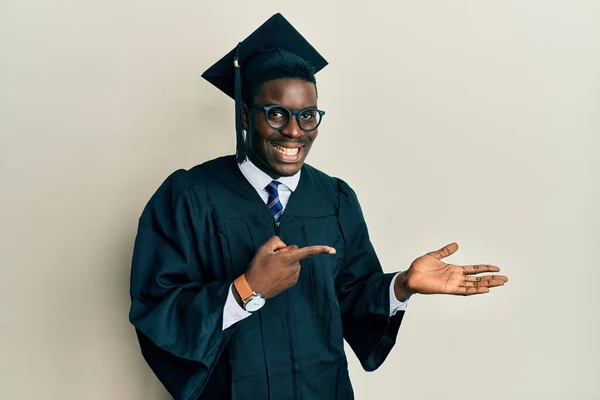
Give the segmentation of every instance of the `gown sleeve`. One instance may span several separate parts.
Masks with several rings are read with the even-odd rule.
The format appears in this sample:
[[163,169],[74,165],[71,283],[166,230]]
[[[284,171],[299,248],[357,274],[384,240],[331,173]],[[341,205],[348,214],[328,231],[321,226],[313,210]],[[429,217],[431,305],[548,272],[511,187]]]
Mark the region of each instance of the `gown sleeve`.
[[394,345],[404,312],[400,311],[390,317],[390,301],[389,288],[396,273],[384,273],[369,237],[366,223],[355,192],[344,181],[338,180],[339,205],[338,212],[338,220],[345,244],[345,254],[343,267],[336,279],[336,288],[342,319],[344,337],[356,355],[366,371],[374,371],[382,364]]
[[190,398],[201,391],[234,328],[222,329],[223,310],[231,282],[208,280],[199,255],[203,235],[202,228],[207,206],[205,189],[195,186],[193,191],[189,190],[188,172],[181,170],[171,175],[154,194],[141,215],[133,253],[130,292],[132,301],[129,318],[136,329],[143,354],[149,365],[167,389],[175,398]]

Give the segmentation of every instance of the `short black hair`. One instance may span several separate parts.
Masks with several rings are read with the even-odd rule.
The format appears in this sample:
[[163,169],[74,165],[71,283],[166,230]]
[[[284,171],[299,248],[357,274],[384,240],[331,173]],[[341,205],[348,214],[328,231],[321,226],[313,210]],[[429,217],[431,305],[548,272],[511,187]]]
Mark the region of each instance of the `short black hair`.
[[255,96],[258,95],[264,84],[269,81],[281,79],[300,79],[314,84],[316,90],[316,81],[314,69],[308,62],[303,62],[297,61],[292,63],[281,63],[274,66],[251,77],[243,77],[242,92],[243,102],[248,105],[253,104]]

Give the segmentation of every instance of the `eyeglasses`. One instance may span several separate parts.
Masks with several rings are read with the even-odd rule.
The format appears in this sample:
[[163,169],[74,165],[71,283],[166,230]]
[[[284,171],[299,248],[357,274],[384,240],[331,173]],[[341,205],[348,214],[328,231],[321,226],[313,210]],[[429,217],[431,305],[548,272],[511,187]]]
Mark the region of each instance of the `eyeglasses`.
[[315,107],[311,107],[300,110],[291,110],[284,106],[278,105],[252,105],[251,108],[252,108],[264,111],[266,122],[272,128],[278,130],[282,130],[290,123],[292,116],[296,116],[299,127],[306,133],[313,131],[318,128],[326,111],[319,110]]

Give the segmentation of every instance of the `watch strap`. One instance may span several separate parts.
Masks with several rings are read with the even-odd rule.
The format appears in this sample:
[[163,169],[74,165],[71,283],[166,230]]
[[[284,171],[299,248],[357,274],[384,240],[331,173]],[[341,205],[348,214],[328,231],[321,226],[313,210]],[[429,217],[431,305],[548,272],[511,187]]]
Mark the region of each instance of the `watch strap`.
[[246,279],[244,274],[243,274],[234,280],[234,285],[239,294],[241,298],[244,302],[251,298],[254,294],[253,290],[250,287]]

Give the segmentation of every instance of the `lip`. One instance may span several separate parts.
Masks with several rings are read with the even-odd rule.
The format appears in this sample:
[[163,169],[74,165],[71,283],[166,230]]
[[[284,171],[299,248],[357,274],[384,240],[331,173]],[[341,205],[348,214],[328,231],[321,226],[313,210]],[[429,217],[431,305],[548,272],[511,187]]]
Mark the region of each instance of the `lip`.
[[280,147],[289,148],[300,148],[305,146],[304,144],[300,143],[281,142],[270,142],[271,145],[276,145]]
[[[294,164],[299,162],[302,158],[305,145],[297,143],[286,143],[286,145],[278,143],[270,143],[272,153],[275,160],[280,163],[289,164]],[[274,145],[286,148],[297,148],[298,150],[297,154],[293,156],[289,156],[281,153],[277,151],[274,147]]]

